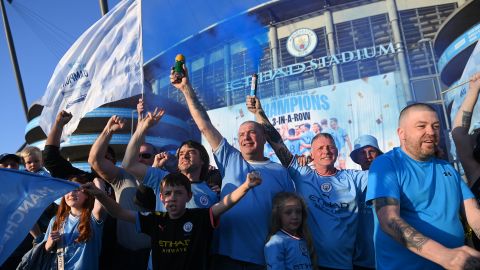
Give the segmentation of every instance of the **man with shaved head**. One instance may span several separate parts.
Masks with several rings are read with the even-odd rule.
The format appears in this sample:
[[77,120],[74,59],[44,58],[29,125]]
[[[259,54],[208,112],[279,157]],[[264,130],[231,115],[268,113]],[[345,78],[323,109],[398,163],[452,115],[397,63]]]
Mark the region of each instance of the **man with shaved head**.
[[480,265],[480,253],[464,244],[464,232],[459,216],[460,211],[478,236],[480,232],[480,210],[473,195],[454,168],[446,161],[438,159],[435,155],[438,150],[440,123],[435,111],[429,104],[411,104],[403,109],[399,118],[398,136],[400,140],[400,146],[375,159],[370,168],[366,202],[374,205],[376,214],[375,225],[375,248],[377,269],[477,269]]

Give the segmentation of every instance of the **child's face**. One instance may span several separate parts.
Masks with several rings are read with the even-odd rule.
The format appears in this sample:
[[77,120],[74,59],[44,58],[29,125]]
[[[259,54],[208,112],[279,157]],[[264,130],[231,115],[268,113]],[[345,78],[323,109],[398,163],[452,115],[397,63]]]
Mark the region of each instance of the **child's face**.
[[171,219],[175,219],[181,217],[185,212],[186,204],[191,198],[191,194],[189,194],[184,186],[163,186],[162,188],[161,199]]
[[283,229],[291,234],[296,235],[298,230],[302,223],[302,206],[300,202],[296,199],[288,199],[284,204],[280,212],[281,217],[282,229]]
[[42,159],[36,155],[30,155],[26,157],[25,156],[24,161],[26,170],[30,172],[36,172],[42,168]]

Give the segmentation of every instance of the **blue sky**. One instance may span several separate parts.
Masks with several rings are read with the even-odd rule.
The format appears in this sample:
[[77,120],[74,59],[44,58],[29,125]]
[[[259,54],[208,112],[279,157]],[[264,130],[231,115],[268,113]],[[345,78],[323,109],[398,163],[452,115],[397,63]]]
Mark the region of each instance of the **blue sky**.
[[[25,90],[28,106],[41,97],[45,90],[57,63],[76,38],[92,24],[101,17],[99,2],[94,0],[80,1],[50,0],[46,1],[30,0],[14,0],[12,5],[5,1],[6,10],[10,25]],[[15,152],[24,142],[24,130],[27,122],[23,110],[14,75],[2,22],[2,28],[0,36],[0,83],[1,87],[0,110],[0,121],[3,127],[0,133],[0,153],[9,152]],[[62,30],[67,33],[64,39],[57,39],[47,36],[55,32],[46,29],[55,29],[59,34]],[[119,1],[110,1],[111,6]]]
[[[28,107],[42,96],[58,62],[74,41],[87,29],[101,17],[101,12],[98,0],[75,1],[71,0],[13,0],[11,5],[5,0],[7,14],[10,24],[26,95]],[[233,0],[164,0],[160,1],[146,0],[142,5],[144,58],[145,62],[164,49],[169,47],[185,37],[195,33],[213,23],[229,17],[265,1],[257,0],[245,0],[241,1]],[[24,114],[10,59],[3,24],[0,36],[0,83],[1,87],[0,110],[0,120],[4,127],[0,135],[0,153],[9,152],[15,152],[24,142],[24,130],[27,123]],[[110,0],[108,4],[110,9],[120,1],[116,0]],[[206,42],[205,47],[216,42],[212,38],[211,43]]]

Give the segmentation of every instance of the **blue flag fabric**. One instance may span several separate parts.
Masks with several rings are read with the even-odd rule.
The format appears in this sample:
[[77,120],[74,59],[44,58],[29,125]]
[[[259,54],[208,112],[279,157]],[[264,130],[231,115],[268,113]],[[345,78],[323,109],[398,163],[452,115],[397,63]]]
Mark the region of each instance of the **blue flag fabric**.
[[74,189],[79,187],[78,183],[40,175],[27,172],[8,169],[0,169],[0,254],[0,264],[1,266],[10,255],[22,241],[41,215],[47,206],[60,197]]

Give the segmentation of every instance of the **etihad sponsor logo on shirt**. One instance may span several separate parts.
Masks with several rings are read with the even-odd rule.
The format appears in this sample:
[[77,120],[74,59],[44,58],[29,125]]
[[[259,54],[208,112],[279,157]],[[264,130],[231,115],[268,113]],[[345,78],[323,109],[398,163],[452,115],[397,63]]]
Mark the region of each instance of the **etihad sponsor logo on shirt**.
[[179,240],[175,241],[161,240],[158,241],[159,247],[162,247],[161,252],[164,253],[180,253],[187,252],[187,250],[189,246],[191,240],[189,239],[185,239],[187,240]]
[[309,195],[309,197],[308,197],[313,203],[315,207],[322,210],[326,210],[333,213],[342,212],[343,212],[349,209],[349,203],[344,202],[328,201],[327,201],[322,198],[315,195]]

